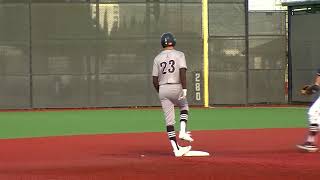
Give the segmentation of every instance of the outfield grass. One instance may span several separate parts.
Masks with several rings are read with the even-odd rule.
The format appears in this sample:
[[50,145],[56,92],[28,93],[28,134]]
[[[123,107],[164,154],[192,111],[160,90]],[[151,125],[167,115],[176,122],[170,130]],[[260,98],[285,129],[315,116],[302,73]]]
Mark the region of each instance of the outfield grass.
[[[0,138],[12,138],[37,137],[89,134],[127,133],[130,132],[157,132],[165,130],[164,121],[161,109],[143,109],[124,110],[75,110],[60,111],[18,112],[0,112]],[[306,127],[307,121],[306,108],[292,108],[225,108],[203,109],[191,109],[189,117],[189,130],[207,130],[230,129],[244,129],[267,128],[287,128]],[[175,117],[179,117],[177,113]]]

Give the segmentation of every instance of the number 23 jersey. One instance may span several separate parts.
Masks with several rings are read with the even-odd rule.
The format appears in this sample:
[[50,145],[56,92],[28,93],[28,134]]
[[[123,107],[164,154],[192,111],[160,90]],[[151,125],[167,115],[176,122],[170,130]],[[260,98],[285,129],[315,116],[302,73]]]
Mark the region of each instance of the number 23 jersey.
[[159,84],[159,85],[170,84],[179,84],[180,82],[180,76],[179,69],[182,68],[187,68],[185,57],[184,53],[183,52],[172,49],[173,50],[165,50],[160,53],[156,56],[154,60],[153,67],[152,76],[158,76]]

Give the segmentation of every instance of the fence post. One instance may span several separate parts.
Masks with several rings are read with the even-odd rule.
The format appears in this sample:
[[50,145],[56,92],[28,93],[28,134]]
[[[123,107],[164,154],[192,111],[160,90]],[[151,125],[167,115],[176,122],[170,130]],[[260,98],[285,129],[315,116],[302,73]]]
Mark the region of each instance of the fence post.
[[203,47],[203,80],[204,84],[203,88],[204,94],[204,107],[209,107],[209,94],[208,85],[209,71],[208,52],[208,0],[202,0],[202,29]]

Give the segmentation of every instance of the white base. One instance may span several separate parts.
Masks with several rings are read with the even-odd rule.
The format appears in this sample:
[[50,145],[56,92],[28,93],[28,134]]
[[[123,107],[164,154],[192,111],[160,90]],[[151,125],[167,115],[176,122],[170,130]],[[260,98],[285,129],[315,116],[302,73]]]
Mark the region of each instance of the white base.
[[307,148],[301,145],[297,145],[297,147],[301,150],[308,152],[313,153],[318,151],[318,148]]
[[203,151],[194,151],[190,150],[190,151],[183,155],[186,156],[190,157],[197,156],[209,156],[211,155],[207,152]]

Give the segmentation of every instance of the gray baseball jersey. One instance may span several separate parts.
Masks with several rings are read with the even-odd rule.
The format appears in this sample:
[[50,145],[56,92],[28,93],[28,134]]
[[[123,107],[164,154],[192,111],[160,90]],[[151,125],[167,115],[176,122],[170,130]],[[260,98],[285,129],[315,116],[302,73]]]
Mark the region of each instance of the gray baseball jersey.
[[160,53],[155,57],[153,67],[152,76],[158,76],[159,86],[160,84],[159,91],[159,96],[164,114],[167,126],[175,124],[175,118],[174,105],[178,106],[180,110],[189,110],[187,99],[178,100],[182,93],[182,87],[180,83],[180,75],[179,68],[187,68],[185,57],[184,53],[173,49],[174,50],[165,50]]
[[152,75],[154,76],[158,76],[159,81],[159,85],[170,84],[176,84],[180,83],[180,79],[179,70],[181,68],[187,68],[185,57],[184,53],[173,49],[174,50],[165,50],[160,53],[155,57],[153,67]]

